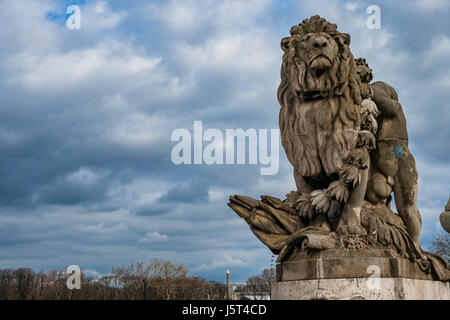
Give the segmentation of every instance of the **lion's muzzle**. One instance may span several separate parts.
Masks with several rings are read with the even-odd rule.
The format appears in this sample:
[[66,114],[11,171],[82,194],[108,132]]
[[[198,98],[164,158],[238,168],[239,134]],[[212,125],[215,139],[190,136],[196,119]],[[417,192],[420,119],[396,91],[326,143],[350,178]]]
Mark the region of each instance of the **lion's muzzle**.
[[333,45],[328,38],[319,35],[319,36],[314,37],[309,40],[310,42],[308,47],[310,52],[309,53],[310,58],[309,61],[310,68],[314,69],[323,70],[331,68],[333,58],[335,54]]

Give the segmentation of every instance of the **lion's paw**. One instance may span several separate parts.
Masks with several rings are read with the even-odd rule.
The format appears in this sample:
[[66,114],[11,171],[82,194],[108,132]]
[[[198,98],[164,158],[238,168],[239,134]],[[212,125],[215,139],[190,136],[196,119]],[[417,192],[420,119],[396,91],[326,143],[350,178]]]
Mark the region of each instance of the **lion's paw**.
[[311,220],[313,219],[315,215],[315,211],[313,207],[311,206],[310,195],[306,193],[301,193],[298,197],[296,201],[296,210],[297,210],[300,217]]
[[327,189],[327,193],[330,197],[334,198],[340,202],[344,202],[343,203],[347,202],[349,195],[349,191],[346,185],[343,181],[339,180],[338,180],[331,182]]
[[325,191],[321,190],[315,190],[310,193],[311,206],[315,208],[315,210],[319,213],[326,213],[329,209],[331,204],[331,200],[327,193]]
[[376,148],[376,140],[374,135],[369,131],[365,130],[361,130],[358,134],[357,147],[360,147],[365,148],[370,150]]
[[286,196],[286,198],[283,202],[283,203],[292,208],[295,209],[297,200],[300,195],[299,193],[295,191],[292,191],[284,196]]
[[366,99],[362,100],[361,105],[361,113],[367,113],[374,116],[375,117],[377,117],[380,113],[377,106],[373,100],[369,98],[370,99]]
[[347,163],[355,166],[363,170],[367,168],[368,168],[370,160],[369,159],[369,155],[367,151],[362,148],[358,148],[353,150],[350,154],[350,155],[346,160]]
[[338,173],[339,176],[341,181],[347,184],[351,184],[354,188],[360,181],[361,177],[359,168],[353,165],[349,164],[344,164],[340,171]]

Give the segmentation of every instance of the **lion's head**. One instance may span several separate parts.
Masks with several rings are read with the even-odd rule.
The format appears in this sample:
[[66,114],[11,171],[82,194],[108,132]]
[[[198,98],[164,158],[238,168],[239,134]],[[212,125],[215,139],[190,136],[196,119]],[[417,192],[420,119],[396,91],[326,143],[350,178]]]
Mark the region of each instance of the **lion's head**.
[[354,59],[349,49],[350,35],[337,31],[337,26],[318,16],[314,16],[309,19],[305,19],[302,23],[290,29],[291,36],[282,39],[281,47],[284,52],[281,73],[282,82],[279,89],[279,99],[288,89],[290,94],[298,95],[302,99],[326,98],[336,95],[350,95],[356,104],[359,104],[358,79]]

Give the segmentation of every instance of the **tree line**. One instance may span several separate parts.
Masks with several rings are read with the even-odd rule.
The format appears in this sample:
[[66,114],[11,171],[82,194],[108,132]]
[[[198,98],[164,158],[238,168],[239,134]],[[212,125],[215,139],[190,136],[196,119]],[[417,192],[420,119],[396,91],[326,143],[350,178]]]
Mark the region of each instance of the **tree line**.
[[[127,266],[114,267],[108,275],[95,279],[81,272],[80,276],[81,284],[80,289],[68,289],[67,280],[70,275],[65,271],[56,270],[35,272],[29,268],[7,269],[0,269],[0,300],[223,300],[227,299],[227,287],[225,283],[208,280],[197,276],[188,276],[188,270],[181,265],[175,265],[169,261],[155,259],[148,262],[141,262],[133,263]],[[238,294],[235,298],[248,297],[254,299],[259,299],[268,295],[270,288],[267,268],[261,275],[250,277],[247,283],[233,287]]]
[[64,271],[55,270],[35,272],[29,268],[5,269],[0,269],[0,300],[7,300],[140,300],[217,300],[226,299],[227,289],[225,284],[195,276],[188,276],[188,270],[181,265],[175,265],[169,261],[155,259],[148,262],[139,262],[126,266],[114,267],[109,274],[98,279],[93,279],[82,272],[80,276],[81,284],[80,289],[68,289],[67,282],[69,275]]

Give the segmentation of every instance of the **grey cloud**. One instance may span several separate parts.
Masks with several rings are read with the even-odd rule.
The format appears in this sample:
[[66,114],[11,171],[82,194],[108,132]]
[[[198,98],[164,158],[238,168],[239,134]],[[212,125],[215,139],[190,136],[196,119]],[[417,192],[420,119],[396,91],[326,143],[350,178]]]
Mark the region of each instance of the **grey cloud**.
[[199,202],[203,202],[208,200],[208,186],[201,182],[193,182],[188,185],[184,186],[176,186],[168,190],[159,200],[160,203],[166,203],[166,202],[170,203],[185,202],[194,203]]
[[171,207],[170,205],[164,205],[152,203],[150,204],[141,205],[131,210],[132,213],[138,216],[148,217],[153,216],[162,215],[170,211]]

